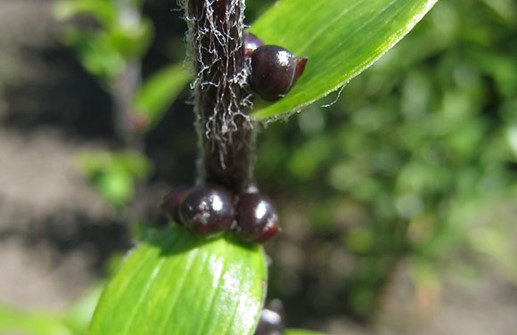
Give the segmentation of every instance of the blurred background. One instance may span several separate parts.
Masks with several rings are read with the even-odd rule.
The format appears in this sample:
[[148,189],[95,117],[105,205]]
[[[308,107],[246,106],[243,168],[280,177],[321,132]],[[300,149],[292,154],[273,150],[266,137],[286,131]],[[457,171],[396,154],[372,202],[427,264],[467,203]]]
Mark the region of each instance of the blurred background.
[[[513,0],[451,0],[439,2],[414,30],[376,64],[346,86],[339,96],[334,93],[283,122],[270,123],[259,135],[255,176],[261,189],[273,198],[280,212],[283,233],[266,247],[272,259],[269,297],[283,300],[288,326],[316,329],[338,335],[405,334],[461,335],[512,334],[517,328],[517,161],[517,2]],[[46,316],[68,313],[94,294],[138,234],[139,224],[159,221],[159,204],[163,195],[177,186],[194,183],[197,144],[188,90],[189,74],[185,70],[184,22],[174,1],[36,0],[0,0],[0,321],[34,312],[42,326]],[[248,24],[274,2],[247,0]],[[73,334],[81,334],[85,329],[77,326]]]

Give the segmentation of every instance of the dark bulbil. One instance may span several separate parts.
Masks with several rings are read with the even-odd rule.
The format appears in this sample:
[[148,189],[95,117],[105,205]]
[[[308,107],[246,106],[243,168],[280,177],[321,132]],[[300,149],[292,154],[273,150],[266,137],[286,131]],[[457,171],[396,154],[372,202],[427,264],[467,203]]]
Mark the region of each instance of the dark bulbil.
[[180,223],[190,230],[199,235],[207,236],[220,234],[230,229],[235,215],[234,210],[232,194],[220,185],[208,185],[202,185],[195,188],[188,192],[179,206],[179,211]]
[[251,33],[246,33],[244,36],[244,56],[246,57],[250,57],[253,52],[254,51],[258,48],[262,46],[263,46],[263,41],[255,35]]
[[168,194],[163,198],[162,203],[160,207],[164,212],[167,217],[171,219],[176,223],[180,223],[181,220],[179,214],[179,207],[181,203],[185,197],[188,192],[188,188],[180,188]]
[[247,193],[240,196],[236,212],[236,218],[237,226],[235,229],[238,236],[245,240],[250,242],[263,243],[277,235],[280,230],[278,226],[278,217],[276,211],[270,201],[265,197],[258,193]]
[[161,208],[168,218],[201,236],[216,236],[226,232],[232,231],[243,240],[254,243],[263,243],[271,239],[280,232],[277,213],[270,201],[260,193],[245,193],[235,197],[225,188],[219,185],[208,184],[198,186],[190,190],[181,188],[165,196],[162,201]]
[[267,309],[264,309],[261,314],[260,320],[254,335],[284,335],[282,320],[279,315],[275,312]]
[[303,73],[308,59],[303,57],[302,58],[296,57],[289,51],[279,46],[271,45],[257,47],[251,54],[251,73],[249,81],[251,88],[261,97],[266,100],[272,101],[277,100],[285,96]]
[[268,304],[268,308],[265,308],[261,313],[259,321],[256,329],[254,335],[284,335],[285,326],[284,315],[285,315],[284,310],[282,303],[278,300],[274,300]]

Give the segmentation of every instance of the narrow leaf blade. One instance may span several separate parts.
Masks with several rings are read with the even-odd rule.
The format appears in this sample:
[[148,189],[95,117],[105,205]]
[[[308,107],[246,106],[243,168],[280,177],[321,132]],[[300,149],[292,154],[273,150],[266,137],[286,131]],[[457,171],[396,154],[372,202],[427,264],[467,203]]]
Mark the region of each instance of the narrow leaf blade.
[[95,313],[91,328],[91,335],[138,335],[142,334],[165,335],[241,335],[252,334],[261,311],[264,298],[266,281],[266,268],[263,250],[257,246],[243,246],[223,238],[210,241],[202,241],[180,227],[176,225],[165,231],[153,232],[148,240],[137,248],[127,259],[121,269],[105,289]]
[[153,127],[156,123],[160,121],[167,109],[174,101],[192,78],[192,74],[184,68],[183,64],[174,64],[161,70],[145,81],[145,83],[137,93],[134,100],[135,114],[145,118],[147,127]]
[[323,2],[310,0],[281,0],[252,25],[251,32],[262,38],[266,44],[275,44],[285,47],[298,56],[305,56],[309,59],[303,75],[287,96],[271,104],[258,107],[253,114],[259,119],[276,116],[296,110],[338,89],[367,68],[392,47],[416,25],[438,0],[328,0]]

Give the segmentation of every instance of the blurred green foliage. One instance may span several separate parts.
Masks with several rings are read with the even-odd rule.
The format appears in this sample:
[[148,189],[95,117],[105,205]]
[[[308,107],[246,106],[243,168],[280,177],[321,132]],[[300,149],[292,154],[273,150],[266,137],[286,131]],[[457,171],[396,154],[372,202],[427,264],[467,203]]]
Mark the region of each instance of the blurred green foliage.
[[[507,237],[512,227],[512,216],[497,215],[502,202],[510,206],[517,175],[516,144],[517,108],[517,4],[513,1],[449,0],[439,2],[413,32],[371,68],[346,86],[340,95],[328,98],[329,107],[321,107],[322,101],[301,112],[287,124],[272,124],[260,135],[257,172],[264,186],[278,193],[277,199],[291,199],[284,204],[284,212],[291,206],[310,219],[313,236],[329,236],[327,247],[344,249],[352,266],[342,265],[348,270],[330,274],[340,286],[326,290],[336,289],[336,295],[352,314],[366,318],[372,315],[383,287],[401,260],[410,260],[415,283],[438,280],[439,259],[464,246],[496,256],[498,263],[516,257],[508,255],[512,243]],[[486,222],[478,222],[481,215],[487,216]],[[298,222],[283,222],[295,226]]]
[[[118,94],[128,109],[122,112],[130,115],[133,131],[140,133],[144,133],[150,130],[163,116],[167,109],[182,91],[191,78],[189,71],[181,64],[172,64],[154,73],[137,87],[132,88],[135,92],[130,92],[131,97],[123,90],[127,90],[128,72],[137,64],[141,63],[151,44],[154,30],[152,22],[142,15],[143,0],[59,0],[54,7],[54,14],[57,19],[67,23],[62,30],[61,41],[74,50],[85,69],[99,80],[110,93],[117,99]],[[121,83],[127,82],[120,88]],[[137,66],[138,72],[141,67]]]
[[[256,173],[262,189],[269,190],[278,199],[282,214],[295,210],[310,223],[310,232],[297,247],[307,257],[318,252],[305,245],[337,250],[344,256],[339,268],[328,265],[333,259],[321,257],[315,261],[324,264],[314,271],[330,280],[323,285],[324,290],[333,292],[332,297],[352,314],[364,318],[372,317],[384,286],[402,260],[410,264],[415,287],[438,283],[443,264],[461,268],[462,258],[449,256],[459,248],[490,257],[513,280],[517,283],[516,243],[509,238],[514,229],[517,163],[517,4],[512,0],[450,0],[439,2],[418,27],[374,66],[351,82],[338,94],[307,108],[287,123],[272,123],[260,134]],[[99,0],[65,1],[57,7],[57,15],[66,19],[87,13],[96,18],[91,30],[70,29],[62,39],[74,47],[86,69],[103,81],[117,77],[130,59],[140,59],[147,50],[153,30],[149,20],[143,18],[126,21],[114,5],[120,2]],[[109,202],[119,207],[132,197],[134,181],[150,174],[150,165],[139,155],[112,152],[88,156],[81,161],[82,169]],[[146,125],[154,126],[189,79],[180,65],[174,65],[156,76],[153,88],[132,97],[135,110],[144,112]],[[285,298],[289,296],[280,283],[283,262],[272,264],[272,289]],[[249,17],[257,16],[266,7],[266,2],[248,0]],[[307,229],[287,216],[282,215],[286,232]],[[26,320],[12,310],[0,308],[0,323],[11,318]],[[140,2],[125,2],[140,11]]]
[[93,184],[99,193],[107,202],[120,208],[128,203],[133,197],[135,193],[134,184],[135,180],[142,180],[149,176],[151,172],[151,167],[149,161],[139,153],[126,151],[125,152],[103,151],[105,152],[96,152],[84,153],[80,158],[78,162],[79,168],[88,178]]
[[68,20],[81,15],[86,15],[94,19],[89,28],[71,25],[64,32],[62,38],[64,43],[75,49],[84,67],[95,76],[106,81],[116,77],[123,72],[129,61],[140,59],[147,50],[152,36],[152,25],[150,21],[140,15],[142,0],[103,1],[99,0],[62,0],[55,5],[55,16],[61,20]]
[[0,304],[0,334],[20,334],[43,335],[86,335],[93,313],[101,294],[103,286],[99,284],[86,292],[76,303],[69,306],[69,309],[63,312],[37,311],[24,311]]
[[[61,0],[54,5],[54,16],[67,24],[62,28],[61,41],[74,50],[84,68],[97,79],[112,96],[116,134],[125,150],[136,149],[140,146],[140,137],[138,133],[147,130],[150,120],[144,115],[140,115],[134,112],[133,100],[140,85],[140,63],[150,44],[153,33],[153,24],[141,15],[143,1],[137,0]],[[130,152],[92,152],[82,155],[80,159],[80,169],[92,183],[101,196],[111,205],[121,210],[134,196],[136,183],[149,175],[150,162],[145,155],[134,150]]]
[[153,35],[153,25],[150,20],[142,15],[143,0],[61,0],[55,3],[54,14],[57,19],[65,23],[61,36],[62,42],[74,50],[84,68],[97,79],[112,96],[114,113],[115,128],[125,150],[121,152],[90,152],[82,155],[79,160],[80,169],[92,183],[101,196],[110,204],[120,210],[134,197],[136,184],[148,177],[151,171],[151,161],[141,151],[143,136],[157,124],[170,106],[191,79],[190,73],[180,64],[173,64],[158,71],[142,82],[140,73],[142,60],[149,48]]
[[184,90],[187,83],[191,81],[192,77],[191,73],[184,68],[183,64],[173,64],[159,71],[146,79],[132,101],[134,106],[134,115],[139,116],[144,123],[145,130],[152,129],[162,118],[172,103],[180,93]]

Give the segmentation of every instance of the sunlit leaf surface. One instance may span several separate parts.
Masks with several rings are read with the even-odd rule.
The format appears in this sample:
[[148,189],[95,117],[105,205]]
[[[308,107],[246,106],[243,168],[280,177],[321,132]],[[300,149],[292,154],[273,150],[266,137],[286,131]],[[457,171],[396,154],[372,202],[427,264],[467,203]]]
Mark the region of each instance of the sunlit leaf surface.
[[261,311],[266,287],[266,267],[263,250],[258,246],[245,246],[224,238],[207,241],[202,241],[180,227],[176,225],[166,230],[153,232],[148,239],[131,253],[117,274],[107,286],[95,313],[91,329],[91,335],[140,335],[144,334],[163,335],[241,335],[252,334]]
[[305,73],[287,96],[269,105],[257,106],[254,115],[258,118],[272,117],[296,110],[338,89],[369,66],[400,40],[431,8],[438,0],[328,0],[324,1],[304,0],[281,0],[252,25],[251,31],[263,39],[266,44],[275,44],[285,47],[298,56],[305,56],[309,58]]

